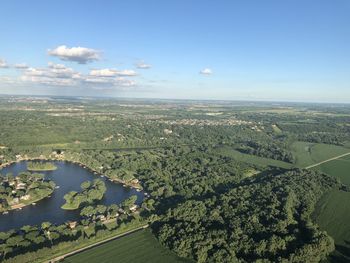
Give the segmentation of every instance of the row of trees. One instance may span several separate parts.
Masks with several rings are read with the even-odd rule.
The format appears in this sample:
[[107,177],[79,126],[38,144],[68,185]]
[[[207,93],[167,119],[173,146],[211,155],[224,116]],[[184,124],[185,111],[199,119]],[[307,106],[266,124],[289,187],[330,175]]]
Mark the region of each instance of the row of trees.
[[292,163],[296,160],[295,159],[292,153],[274,142],[247,141],[243,143],[242,142],[238,150],[244,153],[249,154],[255,155],[267,158],[284,161],[287,162]]
[[114,231],[132,222],[140,221],[141,219],[138,214],[130,212],[130,208],[134,205],[137,196],[131,196],[119,206],[115,204],[108,206],[101,205],[84,207],[80,212],[81,220],[72,224],[64,224],[56,225],[49,222],[44,222],[39,226],[23,226],[21,229],[4,232],[0,232],[0,255],[1,259],[10,258],[22,254],[39,250],[45,248],[55,247],[64,242],[72,242],[76,240],[80,240],[79,242],[98,236],[105,236],[110,234]]

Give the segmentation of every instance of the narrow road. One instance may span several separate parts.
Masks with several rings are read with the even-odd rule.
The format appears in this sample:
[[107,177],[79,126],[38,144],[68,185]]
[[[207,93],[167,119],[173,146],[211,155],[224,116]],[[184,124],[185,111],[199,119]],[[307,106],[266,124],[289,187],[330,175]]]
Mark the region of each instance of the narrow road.
[[65,254],[46,261],[46,263],[51,263],[58,262],[64,259],[65,258],[84,251],[100,245],[119,238],[133,233],[146,228],[149,226],[148,224],[128,231],[118,235],[111,237],[95,243],[87,246],[70,252]]
[[320,165],[327,162],[341,158],[345,156],[350,155],[350,152],[344,154],[328,159],[315,164],[305,167],[305,169],[309,169]]

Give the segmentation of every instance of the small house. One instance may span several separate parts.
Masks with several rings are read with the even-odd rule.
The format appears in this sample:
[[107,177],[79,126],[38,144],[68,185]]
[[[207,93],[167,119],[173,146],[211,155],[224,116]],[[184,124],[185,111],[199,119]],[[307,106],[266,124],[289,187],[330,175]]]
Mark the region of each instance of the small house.
[[77,221],[70,221],[69,220],[68,225],[70,229],[74,229],[77,225]]

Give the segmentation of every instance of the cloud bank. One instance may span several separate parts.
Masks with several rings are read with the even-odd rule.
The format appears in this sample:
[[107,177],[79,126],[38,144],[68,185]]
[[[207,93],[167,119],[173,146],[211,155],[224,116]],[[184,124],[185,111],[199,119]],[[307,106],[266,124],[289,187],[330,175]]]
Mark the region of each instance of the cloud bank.
[[34,84],[55,86],[76,87],[84,87],[96,89],[103,89],[124,88],[133,87],[137,85],[136,81],[128,78],[128,77],[132,77],[137,75],[135,71],[131,70],[102,69],[97,69],[91,70],[89,74],[84,74],[62,64],[57,64],[49,62],[47,67],[43,68],[38,68],[30,67],[24,70],[23,71],[19,79],[23,83],[30,83]]

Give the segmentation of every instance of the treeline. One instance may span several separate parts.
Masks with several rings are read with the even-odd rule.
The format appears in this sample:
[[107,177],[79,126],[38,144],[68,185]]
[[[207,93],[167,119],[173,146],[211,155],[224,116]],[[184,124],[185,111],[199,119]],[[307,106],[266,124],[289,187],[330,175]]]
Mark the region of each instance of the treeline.
[[284,149],[279,145],[275,143],[271,142],[265,143],[267,142],[248,141],[244,143],[239,144],[241,145],[238,149],[240,152],[248,154],[256,155],[262,157],[293,163],[296,160],[291,152]]
[[93,206],[87,206],[82,209],[80,213],[82,219],[80,221],[56,225],[49,222],[44,222],[39,226],[24,226],[20,229],[0,232],[0,261],[21,255],[23,259],[17,261],[15,257],[13,262],[31,262],[26,255],[34,255],[32,260],[36,259],[45,255],[52,255],[51,249],[60,251],[65,246],[67,249],[78,244],[82,244],[90,239],[105,237],[114,233],[120,229],[124,229],[129,226],[136,225],[148,221],[142,219],[139,214],[131,212],[130,209],[134,204],[136,198],[133,196],[126,200],[119,206],[115,204],[108,206],[101,205]]
[[341,146],[343,146],[346,140],[349,138],[347,134],[332,133],[324,132],[312,132],[314,133],[298,134],[298,140],[303,141],[305,141],[315,143],[320,143],[331,144]]
[[326,233],[319,230],[317,226],[312,223],[310,215],[316,202],[324,192],[333,187],[339,187],[339,183],[334,179],[315,172],[302,170],[294,170],[277,175],[260,176],[244,180],[225,192],[198,197],[194,196],[168,209],[153,226],[154,231],[161,243],[173,250],[180,256],[194,259],[198,262],[318,262],[326,257],[334,248],[334,241]]

